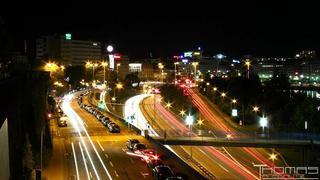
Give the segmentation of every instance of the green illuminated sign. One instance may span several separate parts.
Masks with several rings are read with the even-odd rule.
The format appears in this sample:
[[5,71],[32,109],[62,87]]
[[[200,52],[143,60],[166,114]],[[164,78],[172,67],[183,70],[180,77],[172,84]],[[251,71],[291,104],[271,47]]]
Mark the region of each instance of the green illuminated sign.
[[72,38],[72,37],[71,33],[66,33],[65,36],[66,41],[67,40],[71,40]]

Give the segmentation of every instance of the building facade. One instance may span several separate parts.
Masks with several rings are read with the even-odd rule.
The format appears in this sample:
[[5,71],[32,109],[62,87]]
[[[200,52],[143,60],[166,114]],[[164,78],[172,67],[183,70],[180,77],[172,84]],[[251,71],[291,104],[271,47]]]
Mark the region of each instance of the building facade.
[[36,59],[40,61],[45,60],[51,59],[65,65],[84,65],[85,61],[92,60],[100,60],[102,56],[101,49],[101,42],[90,41],[78,40],[73,40],[71,34],[65,34],[65,36],[55,36],[57,35],[49,36],[45,36],[41,37],[36,40]]

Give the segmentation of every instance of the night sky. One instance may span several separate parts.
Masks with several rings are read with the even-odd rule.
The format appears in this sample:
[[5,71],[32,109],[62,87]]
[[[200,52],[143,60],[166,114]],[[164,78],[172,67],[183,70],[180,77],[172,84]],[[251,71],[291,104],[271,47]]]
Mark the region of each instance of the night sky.
[[288,1],[284,1],[280,4],[267,2],[263,3],[242,2],[210,3],[204,4],[196,1],[192,3],[188,3],[172,5],[168,4],[131,4],[135,6],[107,5],[85,5],[80,8],[71,8],[67,6],[62,9],[53,9],[43,10],[39,13],[26,13],[22,16],[3,15],[10,32],[18,45],[24,39],[33,39],[40,34],[46,34],[72,32],[74,39],[81,39],[96,40],[106,43],[112,43],[118,52],[134,57],[147,57],[151,51],[154,57],[166,57],[174,55],[182,51],[194,49],[200,45],[206,54],[211,55],[222,52],[228,56],[242,56],[246,54],[252,54],[256,56],[292,56],[296,52],[303,49],[316,49],[319,55],[320,44],[319,11],[317,4],[301,4]]

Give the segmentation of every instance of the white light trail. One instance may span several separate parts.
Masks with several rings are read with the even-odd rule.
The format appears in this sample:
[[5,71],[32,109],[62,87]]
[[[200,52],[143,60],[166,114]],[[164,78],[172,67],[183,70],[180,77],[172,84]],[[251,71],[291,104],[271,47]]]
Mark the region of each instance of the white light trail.
[[145,98],[151,96],[150,94],[142,94],[130,98],[125,102],[124,111],[124,118],[128,118],[133,117],[131,122],[130,124],[136,127],[142,131],[143,134],[146,129],[149,133],[149,135],[158,136],[158,135],[150,125],[144,116],[140,109],[140,102]]
[[74,159],[76,170],[77,180],[80,180],[78,168],[77,160],[75,151],[73,141],[71,144],[73,152]]
[[112,178],[110,174],[102,160],[92,140],[83,124],[83,123],[82,119],[78,116],[78,114],[74,112],[70,105],[70,101],[72,100],[73,96],[73,94],[69,94],[64,97],[64,101],[62,107],[62,108],[67,116],[68,116],[73,126],[77,131],[78,133],[83,146],[84,146],[86,153],[89,158],[91,164],[98,179],[100,179],[100,178],[94,164],[90,155],[87,147],[85,143],[79,127],[78,124],[80,125],[83,131],[86,135],[99,160],[109,179],[112,180]]
[[79,141],[79,145],[81,152],[81,153],[85,167],[88,179],[89,180],[91,179],[90,176],[87,165],[86,160],[84,155],[83,150],[81,146],[81,144]]

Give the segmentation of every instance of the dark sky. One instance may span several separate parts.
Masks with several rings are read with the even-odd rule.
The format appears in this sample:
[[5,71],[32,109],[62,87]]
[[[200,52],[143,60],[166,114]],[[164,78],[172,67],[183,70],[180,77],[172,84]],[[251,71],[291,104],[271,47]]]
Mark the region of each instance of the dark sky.
[[89,5],[76,8],[60,5],[59,9],[55,8],[42,9],[38,14],[31,10],[22,16],[15,16],[3,15],[9,29],[17,41],[26,38],[31,39],[42,34],[73,32],[74,39],[90,39],[108,43],[113,43],[117,51],[132,56],[145,57],[151,52],[156,56],[165,57],[182,51],[194,49],[200,45],[206,53],[212,55],[219,52],[224,53],[228,56],[241,56],[245,54],[253,54],[257,56],[291,56],[297,51],[304,49],[316,49],[319,53],[320,45],[320,30],[319,26],[320,18],[316,4],[308,3],[302,4],[283,0],[281,4],[268,2],[263,3],[251,2],[233,2],[204,4],[197,1],[192,2],[181,2],[181,4],[132,4],[128,6],[120,5]]

